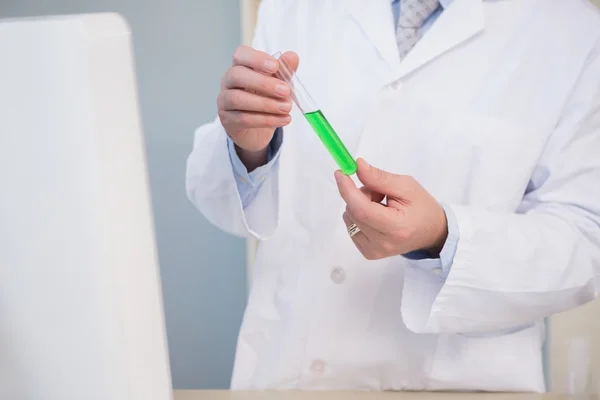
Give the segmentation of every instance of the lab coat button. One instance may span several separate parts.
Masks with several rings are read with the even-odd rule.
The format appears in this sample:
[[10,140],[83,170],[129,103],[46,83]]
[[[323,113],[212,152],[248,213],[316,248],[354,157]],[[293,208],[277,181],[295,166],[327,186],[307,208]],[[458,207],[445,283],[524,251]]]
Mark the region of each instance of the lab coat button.
[[439,268],[435,268],[431,271],[435,274],[438,275],[442,275],[443,273],[443,269],[438,267]]
[[344,282],[345,278],[345,273],[343,269],[338,267],[339,268],[334,268],[331,272],[330,276],[332,281],[337,284],[340,284]]
[[320,360],[314,360],[311,365],[311,370],[314,375],[323,375],[323,374],[325,370],[325,365],[324,361]]

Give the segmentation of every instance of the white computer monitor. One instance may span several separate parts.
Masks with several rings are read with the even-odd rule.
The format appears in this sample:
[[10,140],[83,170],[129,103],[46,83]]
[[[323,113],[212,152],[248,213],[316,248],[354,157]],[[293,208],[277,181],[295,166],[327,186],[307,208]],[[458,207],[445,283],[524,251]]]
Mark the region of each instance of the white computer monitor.
[[20,400],[166,400],[172,397],[162,300],[142,132],[139,114],[129,29],[123,19],[113,13],[0,21],[0,399]]

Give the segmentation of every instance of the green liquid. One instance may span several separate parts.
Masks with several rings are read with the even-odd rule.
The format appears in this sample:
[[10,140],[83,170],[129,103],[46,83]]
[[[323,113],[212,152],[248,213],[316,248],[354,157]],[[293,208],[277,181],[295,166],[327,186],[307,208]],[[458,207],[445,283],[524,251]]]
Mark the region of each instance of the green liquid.
[[357,164],[348,151],[333,128],[320,110],[314,112],[303,114],[306,118],[341,170],[344,174],[349,175],[356,173],[357,169]]

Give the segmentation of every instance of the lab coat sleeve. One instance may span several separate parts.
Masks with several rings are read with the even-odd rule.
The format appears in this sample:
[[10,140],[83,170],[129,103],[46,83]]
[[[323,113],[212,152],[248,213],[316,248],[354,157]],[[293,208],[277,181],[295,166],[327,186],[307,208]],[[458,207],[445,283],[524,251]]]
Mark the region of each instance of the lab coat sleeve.
[[[219,119],[217,117],[213,122],[200,126],[195,133],[193,149],[187,159],[186,176],[186,191],[189,199],[205,217],[211,223],[226,232],[241,237],[253,237],[259,240],[264,240],[272,234],[277,226],[279,205],[278,186],[278,168],[269,168],[269,173],[264,176],[259,188],[253,195],[252,202],[244,207],[238,188],[228,146],[228,137]],[[277,20],[277,0],[265,0],[260,3],[252,47],[273,54],[268,38],[272,37],[270,23]]]
[[458,227],[454,213],[451,207],[442,204],[442,206],[446,215],[448,232],[446,240],[438,258],[433,258],[425,251],[416,251],[404,254],[404,257],[412,261],[412,264],[430,270],[441,270],[442,272],[440,276],[446,277],[450,270],[459,239],[459,232]]
[[268,160],[267,164],[261,166],[249,172],[239,157],[236,150],[234,142],[228,137],[227,143],[229,154],[229,158],[232,165],[238,193],[241,199],[243,208],[246,209],[255,199],[265,179],[278,168],[279,150],[282,139],[282,128],[277,128],[268,149]]
[[600,50],[591,57],[563,111],[563,115],[546,145],[532,178],[532,183],[516,212],[495,212],[470,206],[450,205],[454,213],[460,234],[449,274],[446,278],[435,277],[430,273],[415,266],[407,268],[403,293],[402,316],[408,328],[417,333],[499,333],[529,325],[555,313],[576,307],[592,300],[599,294],[600,286]]

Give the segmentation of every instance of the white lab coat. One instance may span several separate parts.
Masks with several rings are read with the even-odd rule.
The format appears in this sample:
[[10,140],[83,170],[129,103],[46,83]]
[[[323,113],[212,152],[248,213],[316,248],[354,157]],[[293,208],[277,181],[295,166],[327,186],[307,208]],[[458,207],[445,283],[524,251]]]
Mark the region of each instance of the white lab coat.
[[187,169],[188,197],[213,224],[232,234],[260,239],[249,301],[239,337],[232,388],[316,389],[544,391],[542,353],[544,317],[591,300],[600,292],[600,16],[585,0],[526,0],[504,1],[455,0],[401,63],[397,55],[389,0],[263,0],[260,10],[254,46],[267,52],[294,50],[300,55],[299,76],[353,155],[393,173],[412,175],[441,202],[449,205],[456,216],[460,238],[449,277],[440,276],[435,260],[410,261],[400,256],[377,261],[366,261],[352,244],[341,217],[344,207],[333,178],[336,165],[296,108],[292,122],[285,130],[279,169],[266,179],[255,201],[244,212],[236,187],[222,126],[217,120],[198,129]]

